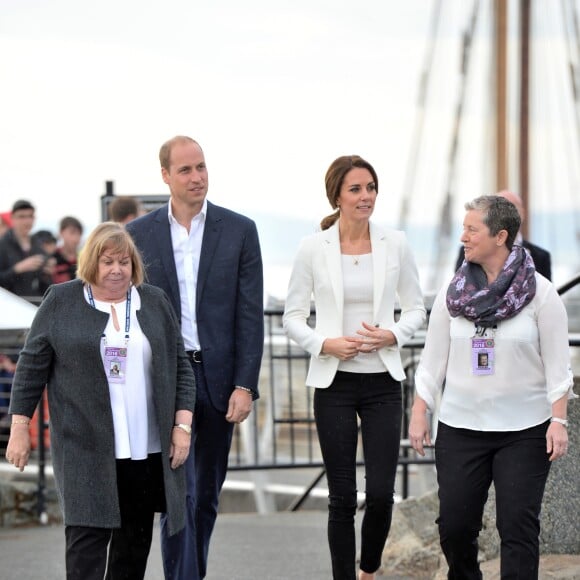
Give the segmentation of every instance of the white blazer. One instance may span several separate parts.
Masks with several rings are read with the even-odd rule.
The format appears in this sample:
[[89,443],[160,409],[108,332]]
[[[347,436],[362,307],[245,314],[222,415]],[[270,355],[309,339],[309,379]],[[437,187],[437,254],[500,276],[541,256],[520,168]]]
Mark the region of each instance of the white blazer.
[[[329,229],[304,238],[296,256],[289,284],[283,319],[284,329],[288,336],[310,354],[311,358],[306,384],[312,387],[327,388],[333,380],[340,362],[338,358],[321,353],[324,339],[343,336],[343,282],[338,222]],[[378,353],[388,372],[397,380],[403,380],[405,376],[399,350],[412,336],[425,320],[426,313],[421,292],[417,268],[404,232],[382,228],[370,222],[370,235],[373,266],[373,307],[374,319],[370,322],[392,331],[398,341],[396,345],[380,349]],[[312,295],[314,299],[316,314],[316,328],[311,328],[306,322],[310,315]],[[400,319],[395,323],[394,314],[397,296],[401,312]]]

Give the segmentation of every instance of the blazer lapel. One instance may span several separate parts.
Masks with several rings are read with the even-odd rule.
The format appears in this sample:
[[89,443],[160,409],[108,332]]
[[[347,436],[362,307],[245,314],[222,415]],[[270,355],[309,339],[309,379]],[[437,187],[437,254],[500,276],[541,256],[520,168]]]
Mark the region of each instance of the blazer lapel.
[[208,202],[206,220],[203,236],[197,283],[196,300],[196,308],[199,307],[205,284],[207,280],[209,269],[213,259],[221,234],[223,226],[223,222],[214,205]]
[[379,310],[384,292],[385,280],[385,274],[388,266],[388,262],[386,237],[383,231],[370,222],[370,227],[371,247],[373,263],[373,310],[374,320],[378,321]]
[[157,247],[157,252],[163,265],[172,296],[172,303],[177,306],[177,314],[181,319],[181,301],[172,241],[168,215],[168,206],[166,205],[159,209],[154,221],[154,236],[152,241]]
[[344,301],[341,257],[339,233],[338,225],[336,224],[328,229],[323,239],[323,252],[324,252],[331,283],[338,310],[342,315],[343,309],[343,299]]

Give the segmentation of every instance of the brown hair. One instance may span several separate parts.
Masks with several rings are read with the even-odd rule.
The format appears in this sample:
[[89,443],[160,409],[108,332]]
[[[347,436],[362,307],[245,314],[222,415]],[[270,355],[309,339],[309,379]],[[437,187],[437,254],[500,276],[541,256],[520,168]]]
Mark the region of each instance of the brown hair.
[[123,223],[130,217],[136,218],[139,214],[140,206],[138,199],[131,196],[119,196],[113,198],[108,207],[109,219],[115,222]]
[[197,145],[201,150],[201,146],[193,139],[187,136],[175,136],[169,140],[164,143],[161,147],[159,153],[159,158],[161,167],[168,171],[170,170],[171,153],[173,146],[177,144],[193,143]]
[[104,252],[109,250],[116,254],[125,254],[130,257],[132,264],[132,283],[137,287],[144,282],[145,273],[141,256],[132,238],[121,224],[113,222],[103,222],[92,231],[79,255],[77,277],[87,284],[96,284],[97,280],[99,259]]
[[338,209],[337,202],[346,175],[354,168],[358,168],[367,169],[371,174],[375,184],[377,194],[378,192],[378,177],[372,165],[358,155],[351,155],[347,156],[341,156],[333,161],[327,171],[325,178],[326,194],[332,208],[336,211],[323,219],[320,224],[321,229],[325,230],[331,227],[340,218],[340,210]]
[[73,228],[77,230],[82,234],[83,232],[83,227],[81,222],[76,218],[72,216],[66,216],[61,219],[59,227],[59,232],[61,232],[65,229],[69,228]]

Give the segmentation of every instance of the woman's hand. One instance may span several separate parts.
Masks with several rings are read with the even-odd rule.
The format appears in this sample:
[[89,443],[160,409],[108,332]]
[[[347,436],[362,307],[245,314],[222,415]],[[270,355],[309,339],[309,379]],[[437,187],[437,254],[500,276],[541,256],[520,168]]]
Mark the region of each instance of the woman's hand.
[[357,331],[357,334],[363,337],[363,343],[360,348],[360,352],[374,352],[382,348],[395,345],[397,342],[396,338],[392,331],[378,327],[379,326],[362,322],[362,329]]
[[424,444],[428,445],[432,445],[430,434],[430,425],[427,416],[427,407],[425,403],[421,398],[417,396],[413,405],[409,427],[409,438],[412,448],[423,457],[425,455]]
[[171,468],[175,469],[184,464],[189,454],[191,439],[191,434],[186,433],[184,430],[178,427],[173,427],[172,432],[170,450]]
[[328,338],[323,342],[322,353],[333,356],[343,361],[349,360],[357,356],[361,350],[361,346],[364,344],[362,339],[355,337],[339,337],[337,338]]
[[550,455],[549,460],[554,461],[562,457],[567,453],[568,445],[568,436],[566,426],[556,422],[551,422],[546,432],[547,452]]
[[22,422],[16,423],[12,422],[10,435],[5,455],[7,461],[12,464],[22,472],[28,463],[31,450],[31,442],[29,430],[29,422],[24,422],[31,419],[14,416],[13,421],[17,420]]

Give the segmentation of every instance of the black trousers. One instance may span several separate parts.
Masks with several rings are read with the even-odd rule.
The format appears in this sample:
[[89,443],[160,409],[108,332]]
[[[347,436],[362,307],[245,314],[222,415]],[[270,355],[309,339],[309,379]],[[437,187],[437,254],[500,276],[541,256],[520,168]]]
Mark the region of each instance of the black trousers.
[[546,433],[549,423],[514,432],[485,432],[451,427],[440,422],[435,445],[440,507],[438,522],[441,546],[449,566],[448,579],[459,580],[481,580],[482,576],[478,562],[478,536],[482,526],[482,515],[492,480],[496,494],[497,528],[500,536],[501,580],[533,580],[538,578],[540,515],[542,499],[550,465],[546,451]]
[[364,456],[366,489],[366,509],[362,524],[360,569],[371,574],[380,567],[382,554],[390,527],[400,440],[402,413],[401,385],[387,373],[371,374],[346,373],[338,371],[330,388],[314,390],[314,411],[318,434],[329,486],[329,505],[328,538],[331,555],[333,575],[334,580],[352,580],[356,578],[356,547],[354,518],[357,508],[356,463],[359,416]]
[[137,460],[123,459],[117,460],[117,485],[121,514],[121,528],[116,529],[73,526],[65,526],[66,550],[66,566],[67,580],[143,580],[151,544],[155,512],[166,511],[161,454],[152,454],[145,460]]

